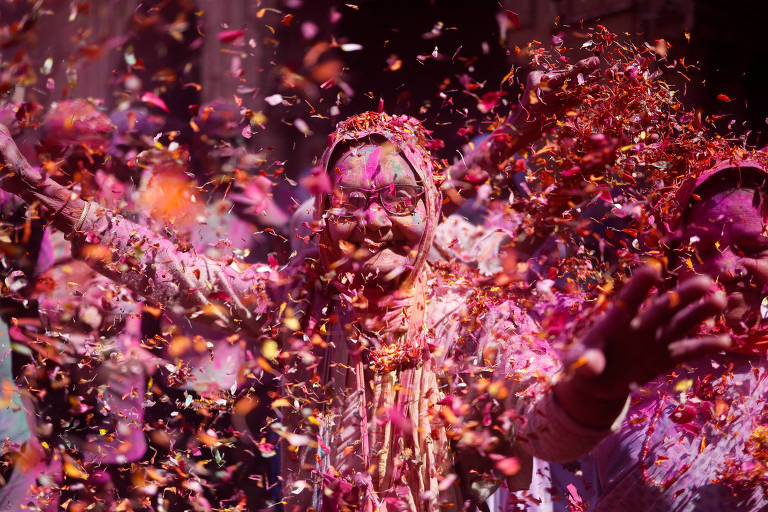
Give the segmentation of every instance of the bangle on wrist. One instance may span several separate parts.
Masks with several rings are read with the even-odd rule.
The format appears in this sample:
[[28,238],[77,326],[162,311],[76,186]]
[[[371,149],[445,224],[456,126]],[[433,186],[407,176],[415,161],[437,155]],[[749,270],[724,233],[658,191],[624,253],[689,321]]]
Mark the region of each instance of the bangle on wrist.
[[86,201],[79,218],[66,238],[72,238],[82,227],[88,214],[90,207],[91,203],[90,201]]

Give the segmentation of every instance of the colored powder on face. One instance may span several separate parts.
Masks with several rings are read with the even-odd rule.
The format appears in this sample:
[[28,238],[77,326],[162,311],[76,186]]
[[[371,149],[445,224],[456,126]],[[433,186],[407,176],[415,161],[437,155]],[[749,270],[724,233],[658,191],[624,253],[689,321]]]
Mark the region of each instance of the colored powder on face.
[[376,147],[369,155],[365,165],[365,177],[366,181],[373,181],[376,175],[381,169],[379,159],[381,152],[381,147]]

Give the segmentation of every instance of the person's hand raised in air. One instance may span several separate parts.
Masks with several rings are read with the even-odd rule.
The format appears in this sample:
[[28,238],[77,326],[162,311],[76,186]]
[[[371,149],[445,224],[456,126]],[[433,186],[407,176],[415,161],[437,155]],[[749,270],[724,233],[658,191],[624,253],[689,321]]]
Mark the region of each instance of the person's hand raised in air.
[[569,348],[564,358],[566,377],[556,385],[556,396],[563,409],[574,419],[587,426],[606,427],[618,416],[633,384],[642,384],[670,370],[679,362],[701,354],[725,349],[730,346],[730,339],[727,335],[711,336],[695,336],[696,329],[702,322],[723,312],[726,307],[726,296],[720,291],[713,292],[713,280],[706,276],[698,276],[683,282],[672,290],[649,296],[650,291],[661,283],[660,273],[655,267],[648,265],[638,269],[595,324]]
[[451,198],[453,204],[457,206],[474,194],[475,187],[496,176],[501,171],[500,167],[513,155],[538,138],[553,125],[555,119],[565,113],[566,109],[578,103],[578,97],[574,92],[581,85],[595,80],[598,74],[599,58],[591,57],[559,69],[547,72],[533,71],[528,74],[524,91],[521,95],[519,103],[505,121],[488,136],[482,143],[473,148],[465,147],[461,158],[457,158],[447,170],[447,179],[442,188],[444,193]]

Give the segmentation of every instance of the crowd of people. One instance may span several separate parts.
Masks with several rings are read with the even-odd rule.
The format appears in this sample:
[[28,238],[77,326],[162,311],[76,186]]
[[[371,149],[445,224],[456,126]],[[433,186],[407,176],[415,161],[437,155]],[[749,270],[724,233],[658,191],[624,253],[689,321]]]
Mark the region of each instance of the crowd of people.
[[432,155],[440,144],[415,117],[366,111],[339,122],[317,164],[300,183],[311,199],[291,205],[276,200],[260,154],[249,152],[238,138],[241,110],[223,100],[200,106],[192,122],[193,138],[163,132],[163,117],[146,107],[126,106],[108,115],[86,100],[60,101],[45,112],[29,103],[7,106],[0,131],[4,283],[3,314],[12,342],[13,376],[28,427],[26,437],[5,437],[1,510],[138,510],[435,511],[439,510],[646,511],[765,510],[768,506],[768,410],[765,403],[768,266],[767,154],[711,134],[705,120],[681,106],[661,76],[653,48],[634,48],[600,28],[588,39],[597,56],[570,65],[563,49],[533,51],[536,70],[510,113],[450,164]]

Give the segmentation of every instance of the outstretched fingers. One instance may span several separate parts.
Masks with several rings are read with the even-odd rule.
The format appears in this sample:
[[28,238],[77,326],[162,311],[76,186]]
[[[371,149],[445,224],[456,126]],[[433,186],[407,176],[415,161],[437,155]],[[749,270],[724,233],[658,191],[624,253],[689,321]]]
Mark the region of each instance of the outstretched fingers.
[[618,332],[624,331],[628,328],[628,324],[635,316],[653,287],[658,285],[661,280],[660,271],[652,265],[646,265],[637,269],[631,278],[613,300],[612,304],[597,323],[582,337],[580,342],[575,345],[566,353],[564,360],[566,368],[579,374],[587,376],[595,376],[602,373],[606,365],[605,355],[603,351],[608,338]]
[[680,361],[708,353],[729,349],[731,345],[731,338],[726,335],[719,335],[717,336],[711,336],[696,338],[689,338],[672,342],[668,346],[669,355],[673,361]]
[[566,357],[566,368],[579,376],[591,378],[599,376],[604,372],[607,363],[604,351],[597,348],[589,348],[580,352],[572,352],[569,357]]
[[637,331],[655,330],[663,334],[668,323],[677,312],[700,300],[712,290],[713,280],[707,276],[697,276],[684,282],[673,290],[668,291],[653,300],[648,308],[632,320],[630,327]]
[[[553,90],[561,88],[567,81],[575,80],[580,84],[584,83],[587,81],[595,79],[594,72],[599,68],[599,59],[595,56],[578,61],[575,65],[563,69],[535,75],[532,78],[536,80],[539,86],[544,90]],[[578,78],[581,74],[581,79]]]
[[727,297],[721,290],[715,293],[708,295],[688,305],[675,314],[669,323],[665,338],[669,340],[676,340],[688,334],[702,322],[718,315],[724,311],[727,305]]
[[573,72],[577,73],[592,73],[598,70],[600,62],[599,58],[596,56],[591,57],[579,60],[574,66]]
[[659,270],[652,265],[646,265],[637,269],[631,278],[613,300],[612,305],[602,318],[595,326],[590,338],[599,339],[610,333],[626,327],[626,324],[634,318],[653,287],[660,285],[661,279]]

